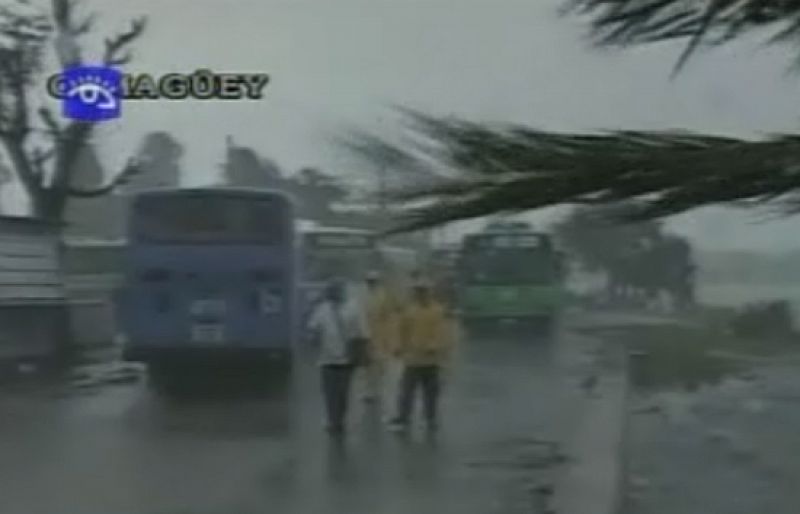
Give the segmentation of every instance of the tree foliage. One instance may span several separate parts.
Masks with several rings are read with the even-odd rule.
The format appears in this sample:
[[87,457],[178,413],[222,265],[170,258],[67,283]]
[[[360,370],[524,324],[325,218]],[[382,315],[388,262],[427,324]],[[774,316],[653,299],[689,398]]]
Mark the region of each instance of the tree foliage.
[[[124,238],[126,213],[129,200],[129,194],[148,189],[179,186],[181,173],[181,158],[184,152],[183,146],[169,132],[155,131],[145,135],[140,144],[135,157],[139,165],[139,172],[117,190],[123,194],[110,194],[68,203],[64,216],[67,234],[72,235],[105,238]],[[103,170],[95,154],[93,147],[87,146],[74,178],[79,179],[88,187],[102,180]]]
[[[63,123],[46,107],[35,108],[32,102],[32,90],[44,84],[43,65],[48,43],[53,43],[61,65],[65,68],[83,63],[79,39],[94,29],[94,16],[78,18],[74,0],[51,0],[49,12],[42,11],[27,0],[13,0],[0,7],[0,142],[8,157],[15,175],[20,181],[31,199],[33,214],[38,217],[61,220],[69,198],[89,198],[105,195],[138,171],[136,162],[129,162],[125,169],[105,184],[95,184],[91,187],[77,187],[73,181],[80,159],[94,131],[94,123],[75,121]],[[127,31],[106,40],[102,62],[108,65],[123,66],[132,58],[128,46],[141,35],[145,27],[145,19],[136,19]],[[44,125],[44,129],[36,129],[36,119]]]
[[651,220],[621,225],[613,222],[619,209],[616,205],[611,207],[579,208],[575,209],[563,220],[554,226],[554,233],[559,241],[582,266],[589,271],[598,271],[607,272],[617,268],[622,258],[633,253],[637,249],[658,238],[661,233],[661,225],[656,221]]
[[389,191],[403,188],[438,185],[441,179],[432,170],[430,165],[416,155],[405,149],[403,145],[393,143],[389,140],[374,134],[359,130],[348,130],[342,135],[338,134],[334,139],[335,143],[348,152],[362,163],[367,164],[366,173],[374,178],[377,185],[376,192],[380,200]]
[[140,172],[129,180],[127,184],[120,188],[123,192],[128,193],[146,189],[164,187],[179,187],[182,173],[180,161],[185,152],[183,145],[169,133],[164,131],[155,131],[146,134],[141,143],[137,153],[137,159],[140,164]]
[[619,216],[630,209],[630,205],[613,204],[601,207],[584,207],[573,210],[569,216],[555,226],[554,232],[559,241],[585,269],[606,274],[609,297],[616,299],[627,299],[639,297],[649,297],[661,292],[667,293],[680,303],[687,304],[693,300],[693,274],[695,265],[689,243],[682,237],[665,233],[659,222],[652,220],[623,224],[616,223]]
[[298,200],[302,212],[307,218],[321,221],[336,216],[335,206],[345,200],[348,196],[348,191],[336,178],[314,167],[305,167],[298,171],[296,175],[287,179],[286,190]]
[[276,188],[282,177],[282,172],[279,165],[270,159],[262,157],[253,149],[235,144],[231,136],[226,139],[226,160],[223,166],[223,181],[227,184],[245,187]]
[[288,176],[275,161],[261,156],[252,148],[236,145],[229,137],[226,160],[223,166],[223,183],[229,186],[248,187],[272,189],[287,193],[294,198],[301,216],[308,219],[329,221],[335,216],[334,205],[347,197],[348,191],[335,178],[316,168],[308,167],[301,169],[294,175]]

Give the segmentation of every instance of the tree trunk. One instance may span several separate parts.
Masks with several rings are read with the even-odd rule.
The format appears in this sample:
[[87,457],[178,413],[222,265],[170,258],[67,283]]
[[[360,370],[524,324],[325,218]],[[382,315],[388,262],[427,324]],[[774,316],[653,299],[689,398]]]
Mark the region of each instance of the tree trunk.
[[31,216],[38,219],[47,220],[55,222],[62,222],[64,215],[66,204],[66,194],[57,194],[53,188],[36,187],[31,189],[26,188],[31,202]]
[[66,207],[67,199],[66,192],[51,187],[41,191],[40,196],[42,201],[41,218],[59,222],[63,221]]

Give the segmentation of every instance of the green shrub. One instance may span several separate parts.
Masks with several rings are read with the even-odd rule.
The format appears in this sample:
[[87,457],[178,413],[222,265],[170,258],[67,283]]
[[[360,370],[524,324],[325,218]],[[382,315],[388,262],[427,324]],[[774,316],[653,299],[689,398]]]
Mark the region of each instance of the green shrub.
[[731,327],[736,335],[744,337],[781,337],[791,335],[793,331],[793,319],[789,302],[781,301],[764,302],[748,305],[743,308],[736,314],[731,322]]

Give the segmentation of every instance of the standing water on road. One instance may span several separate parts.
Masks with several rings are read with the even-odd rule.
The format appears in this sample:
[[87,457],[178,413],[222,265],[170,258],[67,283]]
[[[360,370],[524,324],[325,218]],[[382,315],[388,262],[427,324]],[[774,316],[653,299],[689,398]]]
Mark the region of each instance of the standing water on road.
[[432,438],[421,431],[401,436],[386,431],[385,418],[391,411],[392,399],[387,397],[385,408],[358,404],[350,416],[352,427],[347,439],[339,443],[329,440],[323,430],[315,363],[302,361],[286,397],[249,397],[217,390],[215,395],[169,398],[154,392],[143,379],[123,384],[104,383],[92,388],[65,384],[62,390],[30,390],[0,393],[0,406],[9,421],[0,427],[0,449],[4,456],[0,477],[5,489],[0,505],[6,514],[65,511],[90,513],[231,512],[260,512],[266,504],[284,513],[393,512],[529,512],[536,476],[558,465],[556,450],[547,444],[560,430],[557,377],[548,368],[553,365],[536,346],[540,341],[515,341],[483,339],[466,346],[446,383],[441,431]]

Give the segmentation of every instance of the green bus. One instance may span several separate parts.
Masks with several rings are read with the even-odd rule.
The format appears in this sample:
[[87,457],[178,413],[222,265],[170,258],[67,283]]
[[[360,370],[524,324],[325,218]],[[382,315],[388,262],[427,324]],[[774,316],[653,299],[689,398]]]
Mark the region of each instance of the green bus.
[[463,324],[469,330],[493,325],[500,321],[512,321],[549,332],[553,328],[566,299],[564,256],[555,249],[550,235],[516,227],[508,228],[492,226],[484,232],[464,236],[458,264],[458,297],[459,309]]

